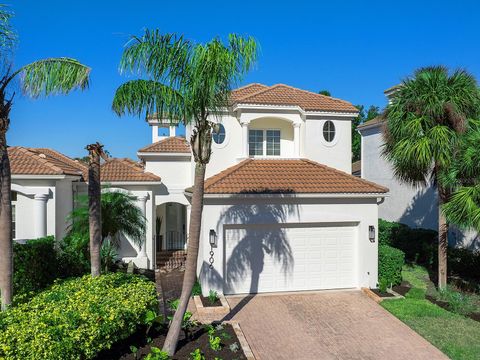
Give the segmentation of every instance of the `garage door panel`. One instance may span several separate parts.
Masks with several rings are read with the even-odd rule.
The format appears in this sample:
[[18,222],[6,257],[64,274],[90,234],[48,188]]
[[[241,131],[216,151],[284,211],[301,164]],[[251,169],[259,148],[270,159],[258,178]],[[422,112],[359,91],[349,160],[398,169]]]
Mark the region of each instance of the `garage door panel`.
[[[286,291],[344,288],[356,287],[355,274],[355,240],[356,228],[352,226],[321,226],[289,227],[281,228],[277,226],[270,228],[266,226],[240,229],[225,229],[225,253],[226,257],[225,282],[225,293],[236,293]],[[291,258],[286,269],[282,262]],[[242,270],[243,276],[239,276],[238,271],[239,263]]]

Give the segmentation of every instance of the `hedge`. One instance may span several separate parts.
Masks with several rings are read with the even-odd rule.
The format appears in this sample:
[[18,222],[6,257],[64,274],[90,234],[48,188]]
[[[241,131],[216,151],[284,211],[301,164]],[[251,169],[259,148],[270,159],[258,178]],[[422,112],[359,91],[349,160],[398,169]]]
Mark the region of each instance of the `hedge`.
[[94,278],[88,275],[78,278],[55,283],[51,288],[40,293],[27,302],[11,308],[0,314],[0,359],[28,359],[51,360],[92,359],[102,350],[110,348],[115,342],[126,338],[135,332],[148,310],[155,310],[157,303],[156,292],[154,283],[141,276],[119,273],[113,273]]
[[405,258],[404,252],[398,249],[392,247],[388,245],[379,245],[378,252],[378,263],[379,261],[378,275],[380,287],[396,285],[400,284],[402,280],[402,268],[404,264]]

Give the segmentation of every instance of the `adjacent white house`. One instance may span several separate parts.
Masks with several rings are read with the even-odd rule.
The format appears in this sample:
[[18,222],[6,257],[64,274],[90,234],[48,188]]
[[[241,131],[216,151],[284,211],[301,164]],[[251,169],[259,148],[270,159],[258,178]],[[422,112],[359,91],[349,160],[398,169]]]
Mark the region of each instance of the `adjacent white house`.
[[[378,206],[387,195],[387,188],[351,175],[351,122],[357,115],[357,109],[348,102],[284,85],[251,84],[232,91],[231,106],[210,119],[219,123],[219,130],[213,135],[212,156],[207,171],[200,251],[198,262],[198,276],[205,294],[211,289],[225,294],[369,287],[377,287],[377,250]],[[139,266],[152,269],[159,265],[165,252],[186,249],[194,164],[188,141],[192,130],[191,125],[186,125],[186,138],[176,136],[176,128],[164,119],[148,119],[152,131],[152,143],[138,151],[139,163],[126,159],[111,159],[102,166],[102,183],[135,194],[148,222],[145,246],[138,249],[125,240],[119,253],[124,261],[132,260]],[[65,216],[73,208],[75,195],[86,191],[85,166],[51,150],[14,147],[8,150],[12,157],[13,189],[16,193],[15,238],[22,239],[54,234],[60,239],[65,233]],[[59,169],[46,173],[20,166],[27,155],[34,162],[50,169],[54,165]],[[169,136],[158,136],[161,128],[169,129]]]
[[[392,167],[382,154],[384,142],[383,137],[383,128],[386,121],[380,116],[361,125],[357,129],[361,135],[361,166],[357,169],[357,173],[361,173],[361,178],[383,185],[389,189],[390,193],[379,206],[379,217],[386,220],[403,223],[413,228],[422,228],[438,230],[438,195],[434,185],[424,186],[415,186],[402,182],[395,177]],[[470,231],[459,231],[455,229],[451,229],[448,242],[452,245],[474,249],[480,248],[480,238],[477,233]],[[384,92],[388,100],[398,87],[391,87]]]

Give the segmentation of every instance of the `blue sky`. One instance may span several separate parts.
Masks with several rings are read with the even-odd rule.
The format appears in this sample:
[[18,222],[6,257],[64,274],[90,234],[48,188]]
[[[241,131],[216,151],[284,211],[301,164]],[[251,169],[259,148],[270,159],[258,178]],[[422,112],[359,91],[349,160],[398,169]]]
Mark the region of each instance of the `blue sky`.
[[385,106],[383,90],[397,83],[417,67],[435,64],[465,68],[480,78],[480,56],[478,18],[480,14],[480,5],[474,1],[337,1],[189,1],[119,0],[101,1],[23,0],[12,3],[16,15],[14,23],[19,34],[19,42],[15,62],[17,67],[44,57],[68,56],[76,58],[92,67],[91,86],[86,92],[46,99],[34,100],[17,97],[11,115],[12,124],[8,136],[9,144],[37,147],[51,147],[71,156],[82,156],[86,154],[85,145],[98,140],[116,157],[135,157],[136,150],[151,142],[151,130],[144,121],[133,117],[119,118],[109,109],[115,90],[126,78],[119,75],[117,69],[122,49],[130,34],[140,34],[145,27],[180,33],[193,40],[201,42],[233,32],[254,36],[262,46],[257,68],[247,76],[243,83],[258,82],[267,84],[284,83],[313,91],[328,89],[334,96],[359,104]]

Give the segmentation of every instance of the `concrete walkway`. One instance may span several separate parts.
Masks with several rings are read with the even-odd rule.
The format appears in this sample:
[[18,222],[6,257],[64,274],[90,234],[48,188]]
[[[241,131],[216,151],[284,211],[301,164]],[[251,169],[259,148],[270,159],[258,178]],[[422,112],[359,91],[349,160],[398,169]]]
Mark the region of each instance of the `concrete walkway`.
[[361,292],[357,291],[338,291],[334,292],[300,293],[261,295],[250,297],[242,297],[232,296],[227,298],[232,310],[229,318],[240,322],[241,327],[257,359],[265,360],[296,359],[384,359],[388,360],[403,359],[426,359],[430,360],[447,359],[440,351]]

